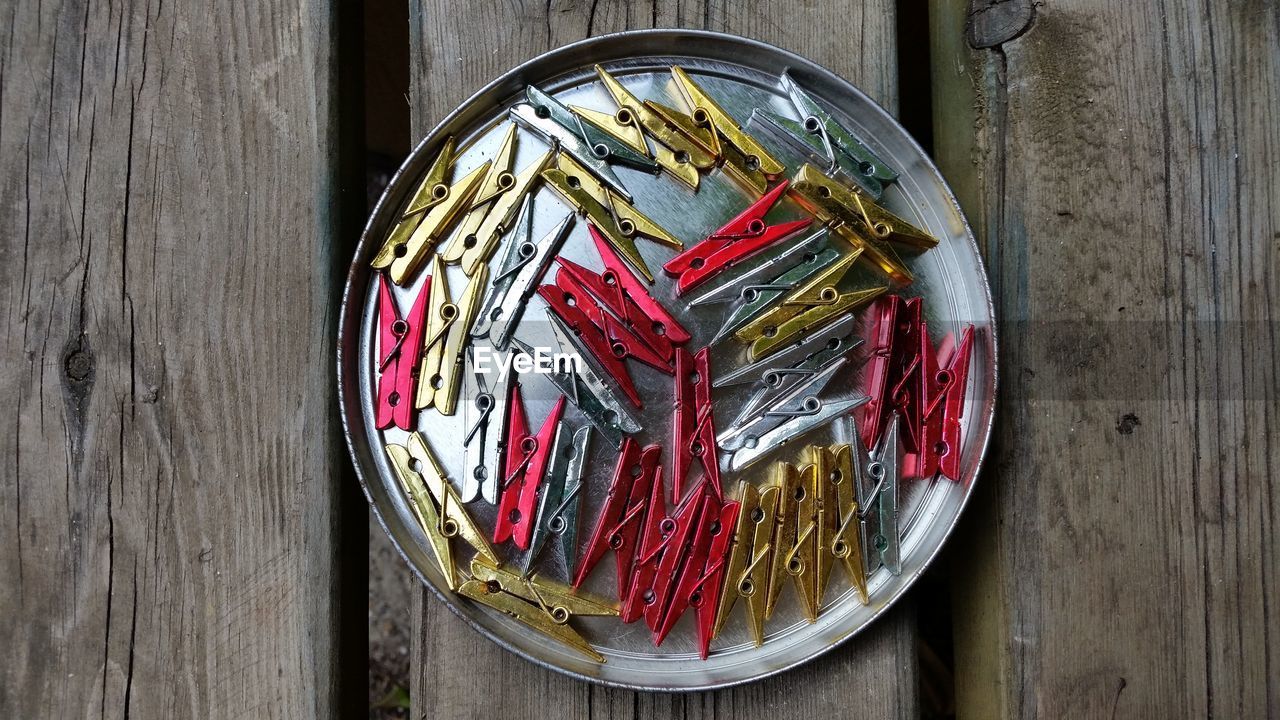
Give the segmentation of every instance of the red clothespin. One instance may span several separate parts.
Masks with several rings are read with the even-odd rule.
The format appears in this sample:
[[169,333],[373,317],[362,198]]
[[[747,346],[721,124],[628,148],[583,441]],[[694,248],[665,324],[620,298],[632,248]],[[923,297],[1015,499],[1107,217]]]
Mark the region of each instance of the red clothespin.
[[609,340],[601,330],[595,325],[579,303],[579,298],[574,293],[567,293],[561,286],[544,284],[538,288],[538,293],[548,305],[551,311],[556,314],[584,345],[605,372],[609,374],[622,391],[637,408],[642,408],[643,404],[623,360],[616,356]]
[[677,500],[683,497],[687,478],[693,459],[697,458],[703,469],[705,478],[711,486],[716,496],[720,496],[720,482],[715,431],[711,399],[709,348],[704,348],[692,356],[683,348],[678,348],[675,353],[674,453],[673,496]]
[[864,372],[868,400],[864,405],[859,430],[865,447],[874,447],[891,402],[887,394],[889,379],[890,353],[893,339],[893,328],[901,298],[896,295],[887,295],[875,303],[868,313],[867,338],[868,356]]
[[921,438],[924,401],[920,381],[923,358],[922,347],[929,347],[923,316],[923,298],[906,299],[900,306],[894,326],[893,342],[890,353],[891,357],[889,390],[893,406],[903,419],[901,437],[905,453],[919,452]]
[[661,625],[654,635],[655,645],[660,645],[688,607],[693,607],[696,614],[700,655],[705,661],[714,630],[725,566],[725,561],[737,515],[739,503],[735,501],[721,502],[713,493],[707,492],[704,496],[693,541],[669,605],[664,614]]
[[812,221],[807,219],[767,226],[764,218],[788,188],[789,182],[784,180],[723,226],[709,235],[705,240],[677,255],[664,265],[664,272],[677,277],[677,294],[681,295],[725,269],[751,256],[778,241],[808,227]]
[[601,304],[653,350],[667,360],[671,359],[673,345],[685,344],[690,338],[688,331],[653,297],[619,257],[594,225],[589,224],[588,229],[604,264],[604,271],[597,274],[576,263],[563,258],[556,258],[562,268],[599,300]]
[[655,634],[661,628],[673,594],[676,588],[676,580],[685,561],[689,558],[703,503],[713,493],[700,491],[691,495],[672,515],[673,529],[660,556],[656,558],[656,569],[650,576],[651,581],[647,586],[632,586],[632,593],[640,592],[645,602],[644,612],[646,624]]
[[641,529],[645,526],[650,512],[650,491],[655,482],[659,482],[661,447],[651,444],[642,450],[632,438],[626,437],[624,441],[606,499],[592,534],[587,550],[582,556],[573,581],[573,587],[579,587],[609,549],[614,551],[617,567],[618,596],[620,601],[626,598]]
[[921,298],[904,299],[894,294],[884,298],[876,305],[870,330],[870,355],[866,372],[868,401],[865,406],[861,431],[866,447],[875,447],[891,413],[896,411],[902,416],[901,435],[905,452],[912,453],[917,451],[920,434],[921,410],[919,376],[921,358],[920,339],[924,332]]
[[375,426],[381,430],[394,425],[405,430],[412,430],[413,408],[417,382],[416,370],[422,351],[422,339],[431,279],[429,275],[414,302],[407,317],[402,319],[391,290],[392,283],[385,275],[379,274],[379,371],[378,400],[375,410]]
[[652,486],[643,530],[632,567],[626,596],[621,598],[620,619],[625,623],[633,622],[644,614],[646,608],[657,600],[652,590],[661,557],[671,541],[677,528],[676,520],[667,515],[664,488],[660,466]]
[[921,332],[921,351],[920,394],[922,398],[921,433],[918,452],[904,457],[904,477],[931,477],[940,470],[947,477],[958,482],[960,472],[961,426],[975,327],[969,326],[964,331],[958,345],[953,334],[948,334],[935,354],[926,329]]
[[500,488],[501,493],[494,533],[494,542],[499,544],[511,538],[518,549],[528,549],[536,521],[535,513],[538,491],[550,458],[556,430],[564,411],[565,397],[561,395],[536,435],[530,435],[522,398],[521,387],[519,382],[513,387],[507,426],[508,430],[506,461]]
[[612,355],[619,360],[633,358],[668,374],[673,372],[669,356],[663,357],[638,337],[626,326],[597,303],[592,292],[582,285],[566,268],[562,267],[556,274],[556,286],[563,292],[566,299],[571,297],[578,308],[582,309],[588,319],[604,336]]

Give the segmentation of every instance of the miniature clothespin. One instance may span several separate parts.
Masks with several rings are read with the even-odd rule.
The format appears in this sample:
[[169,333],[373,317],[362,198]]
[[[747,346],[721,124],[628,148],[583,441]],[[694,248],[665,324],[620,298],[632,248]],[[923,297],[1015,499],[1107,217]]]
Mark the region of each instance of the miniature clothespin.
[[558,157],[558,167],[543,171],[544,182],[559,194],[569,206],[589,220],[603,235],[617,252],[649,282],[653,283],[653,275],[636,246],[636,237],[642,237],[677,250],[683,250],[683,243],[633,207],[629,201],[603,185],[573,158],[562,153]]
[[511,124],[472,203],[471,208],[458,226],[449,243],[440,255],[447,264],[460,264],[465,274],[471,276],[487,262],[505,232],[509,229],[525,197],[529,194],[554,155],[554,149],[549,149],[517,174],[513,174],[515,151],[516,126]]
[[633,564],[636,556],[642,529],[650,512],[650,494],[655,483],[660,484],[661,469],[659,463],[661,448],[655,444],[642,448],[633,440],[627,437],[624,441],[606,499],[598,517],[585,553],[581,558],[574,575],[573,586],[579,588],[607,551],[612,550],[615,555],[617,574],[618,596],[621,600],[627,597]]
[[483,309],[472,330],[473,337],[488,337],[499,351],[506,349],[523,313],[525,307],[564,242],[573,221],[572,213],[566,215],[551,231],[535,242],[533,238],[533,200],[531,196],[526,198],[505,253],[484,304]]
[[422,351],[422,336],[425,329],[427,301],[430,291],[430,277],[416,298],[407,316],[401,317],[388,277],[380,274],[379,279],[378,399],[375,408],[375,426],[382,431],[394,425],[405,430],[413,430],[414,404],[418,382],[418,367]]
[[426,534],[437,564],[450,590],[456,589],[456,564],[449,541],[452,537],[459,536],[472,547],[478,555],[497,563],[496,555],[484,538],[482,531],[470,518],[435,457],[420,434],[413,431],[405,445],[387,444],[386,448],[392,469],[409,499],[411,508]]
[[450,416],[454,414],[463,368],[463,352],[470,337],[470,330],[478,312],[481,296],[488,285],[488,268],[481,265],[456,304],[452,301],[442,259],[437,254],[433,259],[425,335],[423,341],[424,355],[418,374],[419,378],[414,406],[419,409],[434,407],[443,415]]
[[675,455],[672,485],[675,499],[683,498],[686,490],[690,485],[688,475],[695,457],[702,468],[704,477],[718,497],[721,491],[719,469],[716,448],[716,435],[711,394],[711,382],[709,348],[703,348],[693,355],[683,348],[677,348],[675,355],[675,397],[673,431],[674,436],[673,449]]
[[559,397],[536,435],[530,434],[525,413],[520,385],[517,381],[513,388],[507,425],[506,457],[494,534],[494,543],[502,543],[510,538],[519,549],[528,550],[535,524],[535,503],[552,451],[554,438],[563,413],[565,402],[563,396]]
[[536,576],[524,577],[499,568],[496,562],[491,563],[478,556],[471,563],[471,579],[465,581],[458,590],[459,594],[512,617],[545,635],[569,646],[598,662],[605,662],[605,658],[568,624],[574,616],[617,616],[617,608],[606,601],[582,595],[568,587]]
[[703,241],[679,254],[664,265],[664,270],[669,274],[677,277],[677,293],[681,295],[710,279],[717,274],[758,253],[771,245],[807,228],[812,222],[807,219],[772,225],[767,225],[764,218],[786,191],[788,183],[784,180],[728,222],[712,233]]

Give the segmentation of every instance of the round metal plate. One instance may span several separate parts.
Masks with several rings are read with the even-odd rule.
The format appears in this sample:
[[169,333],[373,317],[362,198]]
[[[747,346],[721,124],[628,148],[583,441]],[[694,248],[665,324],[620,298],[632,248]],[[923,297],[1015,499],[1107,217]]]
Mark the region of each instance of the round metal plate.
[[[937,554],[969,496],[990,435],[996,388],[996,346],[990,293],[978,248],[951,192],[930,160],[894,119],[853,86],[810,61],[762,43],[716,33],[655,30],[603,36],[564,47],[515,68],[473,96],[436,127],[405,162],[374,211],[355,255],[345,289],[340,326],[338,371],[343,422],[357,472],[378,519],[416,574],[463,620],[499,644],[536,663],[587,680],[636,690],[691,690],[721,687],[757,679],[798,665],[854,636],[900,597]],[[938,247],[908,262],[918,278],[903,294],[925,296],[928,323],[935,341],[972,323],[977,329],[964,419],[963,480],[909,481],[901,487],[902,571],[897,577],[878,569],[869,578],[871,605],[860,605],[839,570],[834,571],[817,623],[805,623],[792,590],[785,590],[762,647],[752,647],[741,608],[713,644],[709,659],[698,659],[691,611],[660,648],[654,648],[644,623],[622,624],[615,617],[572,621],[608,660],[599,665],[508,618],[445,591],[424,539],[386,462],[383,443],[404,441],[402,430],[377,431],[372,420],[375,392],[376,288],[369,262],[447,136],[456,136],[461,150],[454,178],[482,163],[497,149],[510,105],[522,99],[525,85],[536,85],[565,103],[612,111],[614,107],[591,69],[601,63],[637,95],[683,106],[670,86],[669,66],[678,64],[743,124],[756,106],[795,116],[777,81],[784,70],[835,111],[835,115],[902,175],[883,197],[886,207],[941,239]],[[641,210],[690,246],[752,201],[718,171],[705,177],[696,196],[668,177],[615,168]],[[651,293],[686,322],[694,337],[688,348],[701,348],[719,328],[724,306],[689,310],[675,296],[673,284],[659,269],[672,251],[642,240],[640,249],[658,277]],[[664,445],[664,466],[670,468],[670,378],[632,362],[632,375],[648,400],[640,440]],[[580,546],[588,539],[614,466],[616,452],[595,435],[581,514]],[[444,417],[432,410],[420,412],[419,427],[452,477],[461,463],[462,416]],[[557,394],[545,378],[523,376],[524,395],[532,427],[536,431]],[[539,237],[569,210],[549,188],[536,191],[535,237]],[[560,253],[593,268],[600,264],[580,219]],[[534,298],[517,334],[528,342],[553,347]],[[532,134],[521,130],[515,168],[520,169],[548,147]],[[587,586],[607,598],[615,595],[612,560],[605,558]],[[842,439],[839,424],[798,441],[772,459],[795,459],[799,446]],[[740,477],[762,481],[770,462],[761,462],[740,474],[724,473],[724,490],[730,494]],[[539,566],[544,575],[566,579],[562,558],[548,551]],[[478,500],[467,508],[485,529],[492,530],[493,509]],[[716,394],[717,415],[727,420],[742,394]],[[727,367],[743,360],[739,347],[715,351],[716,366]],[[423,271],[397,296],[405,309],[427,272]],[[466,283],[458,268],[449,268],[449,284],[456,298]],[[859,394],[856,372],[843,382],[846,395]],[[566,417],[581,423],[572,407]]]

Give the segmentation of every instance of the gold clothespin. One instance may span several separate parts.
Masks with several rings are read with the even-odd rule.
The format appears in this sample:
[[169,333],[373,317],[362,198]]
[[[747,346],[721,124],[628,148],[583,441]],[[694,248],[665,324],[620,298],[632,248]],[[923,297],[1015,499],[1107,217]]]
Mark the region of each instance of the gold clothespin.
[[[371,264],[376,269],[389,269],[390,277],[395,284],[402,285],[425,258],[428,252],[449,230],[453,224],[468,207],[492,162],[488,161],[440,192],[441,183],[435,181],[423,197],[431,197],[429,208],[415,223],[410,233],[406,231],[403,222],[394,229]],[[424,183],[431,181],[439,163],[439,157]],[[452,153],[452,141],[448,141],[442,153]],[[415,197],[424,194],[422,185]]]
[[497,557],[485,538],[483,533],[467,513],[438,461],[420,433],[415,431],[409,434],[406,446],[411,459],[416,462],[425,486],[439,505],[441,517],[446,536],[458,536],[480,555],[497,562]]
[[442,253],[444,261],[449,264],[461,264],[465,274],[472,276],[478,267],[487,262],[514,218],[524,197],[529,193],[554,154],[550,149],[517,174],[513,174],[515,151],[516,125],[510,124],[505,137],[467,215],[460,224]]
[[817,563],[817,574],[814,586],[813,605],[816,611],[821,609],[836,557],[832,548],[839,521],[837,488],[833,480],[835,458],[831,450],[824,446],[812,445],[807,448],[808,459],[814,469],[817,507],[817,522],[818,536],[816,545]]
[[543,171],[544,181],[558,193],[572,207],[588,219],[605,237],[619,254],[651,283],[655,280],[635,244],[635,237],[644,237],[677,250],[683,250],[683,243],[600,183],[571,157],[562,153],[558,155],[558,167]]
[[478,311],[480,302],[488,283],[488,268],[485,264],[478,267],[458,303],[452,302],[443,262],[438,254],[433,257],[428,313],[425,327],[422,363],[419,368],[419,379],[414,407],[421,409],[434,406],[442,415],[451,416],[455,411],[463,361],[462,354]]
[[713,168],[722,160],[722,147],[720,141],[713,128],[697,123],[691,115],[653,100],[645,100],[642,105],[666,127],[676,132],[689,144],[698,149],[701,157],[710,158],[709,166],[699,168],[705,170]]
[[769,486],[778,488],[778,499],[775,512],[775,520],[772,538],[772,557],[770,561],[770,574],[769,591],[765,617],[771,617],[775,610],[787,574],[787,556],[796,545],[796,507],[798,503],[797,495],[801,487],[799,474],[795,467],[786,462],[778,462],[773,466],[771,476],[768,482]]
[[497,562],[487,562],[478,556],[471,563],[472,578],[463,583],[458,593],[510,616],[538,631],[575,649],[598,662],[606,661],[568,622],[575,615],[617,616],[618,607],[600,599],[574,594],[571,588],[535,577],[522,579],[518,574],[498,568]]
[[829,451],[831,455],[830,478],[835,497],[834,530],[824,544],[834,558],[841,562],[862,604],[866,605],[869,601],[866,575],[860,538],[860,516],[855,487],[859,465],[855,462],[853,447],[849,444],[838,444],[830,447]]
[[567,585],[543,578],[536,573],[523,577],[518,573],[494,565],[478,555],[471,563],[471,572],[473,577],[485,582],[499,581],[505,591],[545,607],[557,618],[566,618],[570,616],[618,616],[619,607],[617,603],[588,593],[577,591]]
[[877,204],[854,188],[832,179],[810,164],[805,164],[798,172],[790,188],[792,195],[800,205],[857,249],[862,249],[862,258],[899,284],[909,284],[914,278],[892,246],[896,246],[917,252],[925,251],[937,245],[937,239]]
[[[699,171],[713,168],[717,159],[668,124],[662,117],[632,94],[617,80],[600,66],[595,65],[597,74],[619,108],[615,113],[609,114],[578,107],[571,108],[574,112],[635,150],[654,157],[662,168],[694,190],[698,188],[700,178]],[[650,154],[644,131],[658,144]]]
[[490,211],[494,200],[513,188],[516,182],[516,177],[512,172],[515,150],[516,126],[508,123],[506,134],[497,152],[491,160],[491,164],[475,196],[467,213],[459,224],[450,241],[441,254],[447,264],[458,264],[468,244],[473,245],[477,242],[479,229]]
[[746,480],[739,482],[739,510],[725,578],[725,586],[720,596],[714,635],[718,635],[727,622],[736,603],[740,598],[745,603],[749,625],[755,647],[761,646],[764,638],[764,625],[768,603],[773,551],[772,539],[776,522],[776,511],[781,488],[771,485],[758,489]]
[[856,290],[842,293],[836,287],[861,254],[860,250],[855,249],[813,276],[810,280],[783,297],[780,302],[738,330],[735,336],[742,341],[752,343],[748,356],[753,362],[767,356],[834,318],[873,299],[888,290],[887,286]]
[[427,211],[439,204],[449,197],[450,190],[447,179],[454,160],[454,139],[451,135],[445,140],[444,144],[391,231],[373,262],[373,267],[381,269],[389,266],[394,258],[394,248],[405,245]]
[[444,533],[444,526],[437,507],[424,486],[420,475],[411,468],[412,460],[403,446],[389,443],[386,448],[392,467],[404,491],[410,500],[410,507],[425,533],[436,559],[436,563],[444,578],[448,589],[452,591],[456,589],[456,570],[449,542],[449,536]]
[[411,507],[426,533],[438,565],[450,590],[456,589],[456,567],[449,541],[453,536],[459,536],[473,548],[477,554],[497,563],[497,558],[478,527],[466,512],[455,491],[446,478],[440,465],[419,433],[412,432],[405,445],[387,444],[386,448],[393,470],[410,500]]
[[806,619],[810,622],[816,621],[818,606],[818,579],[821,574],[818,548],[821,534],[819,508],[819,486],[816,466],[810,462],[799,470],[799,490],[795,493],[796,541],[783,558],[783,565],[793,581]]
[[697,125],[709,128],[722,140],[719,153],[724,159],[725,167],[737,181],[763,195],[769,182],[780,177],[785,170],[784,166],[753,138],[678,66],[672,66],[672,74],[681,93],[693,109],[692,118]]

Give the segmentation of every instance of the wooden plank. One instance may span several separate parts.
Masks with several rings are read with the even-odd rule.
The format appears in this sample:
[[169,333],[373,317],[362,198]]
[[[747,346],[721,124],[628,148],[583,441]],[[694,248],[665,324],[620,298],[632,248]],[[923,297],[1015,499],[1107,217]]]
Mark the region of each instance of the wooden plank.
[[[416,141],[459,102],[510,67],[557,46],[592,35],[626,29],[675,26],[714,29],[758,38],[800,53],[851,79],[887,108],[897,107],[894,3],[887,0],[848,4],[819,4],[799,13],[786,4],[667,2],[508,2],[432,0],[410,3],[412,125]],[[539,668],[505,652],[465,626],[424,589],[415,598],[411,688],[414,717],[434,716],[442,707],[455,717],[514,717],[555,697],[557,717],[738,717],[762,712],[776,718],[842,716],[853,706],[870,718],[918,716],[914,609],[908,599],[865,634],[802,670],[738,689],[698,695],[658,696],[596,688]],[[844,34],[830,33],[832,27],[847,28]]]
[[[1280,95],[1280,14],[1274,4],[1077,0],[1037,3],[1030,27],[1019,36],[1018,22],[987,22],[974,37],[992,49],[973,51],[964,46],[965,0],[933,0],[937,150],[944,170],[956,183],[988,257],[1001,317],[1001,423],[985,483],[989,488],[957,541],[992,553],[960,575],[955,613],[960,717],[1265,717],[1280,707],[1280,589],[1277,409],[1277,314],[1280,224],[1280,129],[1273,117]],[[984,13],[1003,3],[974,3]],[[1015,28],[995,38],[991,27]]]
[[347,255],[336,243],[335,13],[328,3],[272,2],[220,6],[148,2],[128,4],[20,0],[0,10],[7,32],[0,42],[0,279],[6,330],[0,336],[0,402],[11,421],[0,439],[4,468],[0,477],[0,647],[0,717],[331,717],[343,691],[335,649],[340,588],[334,532],[341,449],[334,408],[334,327],[337,266]]

